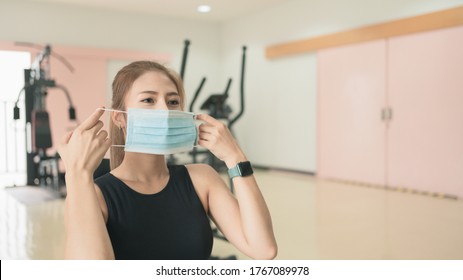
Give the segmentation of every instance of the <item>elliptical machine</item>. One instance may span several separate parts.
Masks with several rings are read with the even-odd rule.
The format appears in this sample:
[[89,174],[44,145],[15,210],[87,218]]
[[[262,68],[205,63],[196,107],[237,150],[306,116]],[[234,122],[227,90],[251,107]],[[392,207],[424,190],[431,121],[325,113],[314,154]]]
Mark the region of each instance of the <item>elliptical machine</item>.
[[[229,92],[233,78],[229,78],[227,84],[223,93],[218,93],[210,95],[203,103],[200,107],[201,110],[207,110],[208,114],[214,118],[225,122],[233,135],[233,125],[242,117],[245,108],[244,97],[244,80],[246,57],[246,46],[242,46],[242,57],[240,83],[240,109],[237,115],[233,118],[231,118],[232,108],[226,103],[229,96]],[[193,163],[197,163],[201,162],[206,163],[214,168],[217,172],[222,172],[227,170],[227,168],[223,162],[218,159],[208,150],[202,150],[194,147],[190,154]],[[190,41],[185,39],[180,75],[183,81],[184,79],[184,74]],[[189,111],[192,112],[203,87],[206,81],[206,77],[203,77],[194,95],[189,107]],[[205,159],[202,161],[198,160],[201,155],[205,155]],[[230,181],[232,191],[233,187]],[[172,156],[170,159],[174,160]]]

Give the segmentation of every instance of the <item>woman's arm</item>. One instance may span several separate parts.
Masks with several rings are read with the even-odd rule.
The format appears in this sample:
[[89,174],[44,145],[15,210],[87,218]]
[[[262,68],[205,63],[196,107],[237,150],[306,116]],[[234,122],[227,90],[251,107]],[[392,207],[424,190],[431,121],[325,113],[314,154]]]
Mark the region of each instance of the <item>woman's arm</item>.
[[65,205],[65,259],[115,259],[111,243],[106,227],[104,218],[98,201],[92,176],[81,174],[77,176],[66,174],[66,181],[68,190]]
[[[208,204],[210,213],[216,224],[229,241],[244,253],[252,258],[261,259],[273,259],[277,253],[277,246],[273,231],[272,223],[270,214],[264,199],[260,191],[257,183],[253,175],[233,178],[235,197],[231,194],[226,185],[217,173],[211,168],[201,167],[205,179],[200,179],[203,183],[208,185]],[[247,161],[246,157],[234,139],[226,126],[220,122],[207,115],[200,115],[196,118],[205,122],[200,127],[200,136],[199,145],[206,147],[216,156],[220,159],[224,161],[228,168],[231,168],[240,162]]]
[[93,181],[93,173],[111,144],[106,131],[102,130],[103,124],[99,119],[105,111],[97,110],[86,120],[72,132],[65,136],[60,145],[59,152],[66,168],[66,182],[67,194],[65,206],[65,259],[114,259],[114,255],[102,212]]

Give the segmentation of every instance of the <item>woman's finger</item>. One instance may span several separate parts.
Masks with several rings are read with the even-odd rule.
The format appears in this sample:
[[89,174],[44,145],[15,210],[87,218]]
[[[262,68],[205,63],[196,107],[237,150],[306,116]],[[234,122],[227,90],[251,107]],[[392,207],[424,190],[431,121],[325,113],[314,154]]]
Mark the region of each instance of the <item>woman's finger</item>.
[[221,122],[214,118],[206,114],[198,114],[197,116],[196,114],[196,119],[203,121],[214,126],[218,125],[222,125],[222,122]]
[[199,127],[200,134],[201,133],[208,133],[212,134],[216,132],[217,131],[216,128],[210,125],[205,124],[201,124]]
[[98,120],[96,124],[91,128],[89,129],[92,130],[94,133],[94,135],[98,134],[101,129],[102,129],[104,125],[102,121],[100,120]]
[[213,137],[211,134],[207,133],[201,133],[200,132],[199,137],[200,140],[211,141]]
[[102,156],[105,154],[110,147],[111,146],[111,142],[110,138],[106,137],[108,136],[108,133],[105,131],[101,131],[97,136],[99,143],[97,150],[96,150],[99,155]]
[[100,118],[104,113],[105,111],[101,109],[104,108],[104,107],[100,108],[99,108],[92,113],[79,127],[84,130],[87,130],[95,126],[99,120]]
[[99,132],[96,137],[102,141],[102,140],[106,140],[108,137],[108,132],[104,130],[103,130],[99,131]]
[[198,145],[205,148],[209,149],[210,143],[208,141],[201,139],[198,141]]

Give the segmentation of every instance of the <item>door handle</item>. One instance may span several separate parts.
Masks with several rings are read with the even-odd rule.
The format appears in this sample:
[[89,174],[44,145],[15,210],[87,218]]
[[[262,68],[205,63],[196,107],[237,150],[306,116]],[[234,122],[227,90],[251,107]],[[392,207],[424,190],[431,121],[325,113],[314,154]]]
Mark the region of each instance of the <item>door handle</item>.
[[381,120],[384,122],[393,120],[392,119],[393,115],[393,111],[391,107],[386,107],[381,109]]

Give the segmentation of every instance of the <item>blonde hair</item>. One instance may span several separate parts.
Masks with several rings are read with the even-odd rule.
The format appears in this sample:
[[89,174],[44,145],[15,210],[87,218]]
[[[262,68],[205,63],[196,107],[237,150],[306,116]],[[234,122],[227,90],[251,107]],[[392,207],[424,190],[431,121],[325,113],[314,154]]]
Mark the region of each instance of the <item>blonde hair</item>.
[[[135,61],[122,68],[116,75],[112,84],[112,108],[118,110],[122,110],[126,111],[125,104],[125,98],[135,80],[147,72],[159,72],[165,74],[176,86],[180,99],[180,106],[183,111],[185,100],[185,94],[182,80],[177,73],[161,64],[153,61]],[[110,135],[113,145],[125,145],[125,139],[124,132],[115,125],[111,117],[110,126]],[[123,149],[119,148],[112,148],[110,154],[110,164],[111,170],[119,166],[123,161],[125,153]]]

